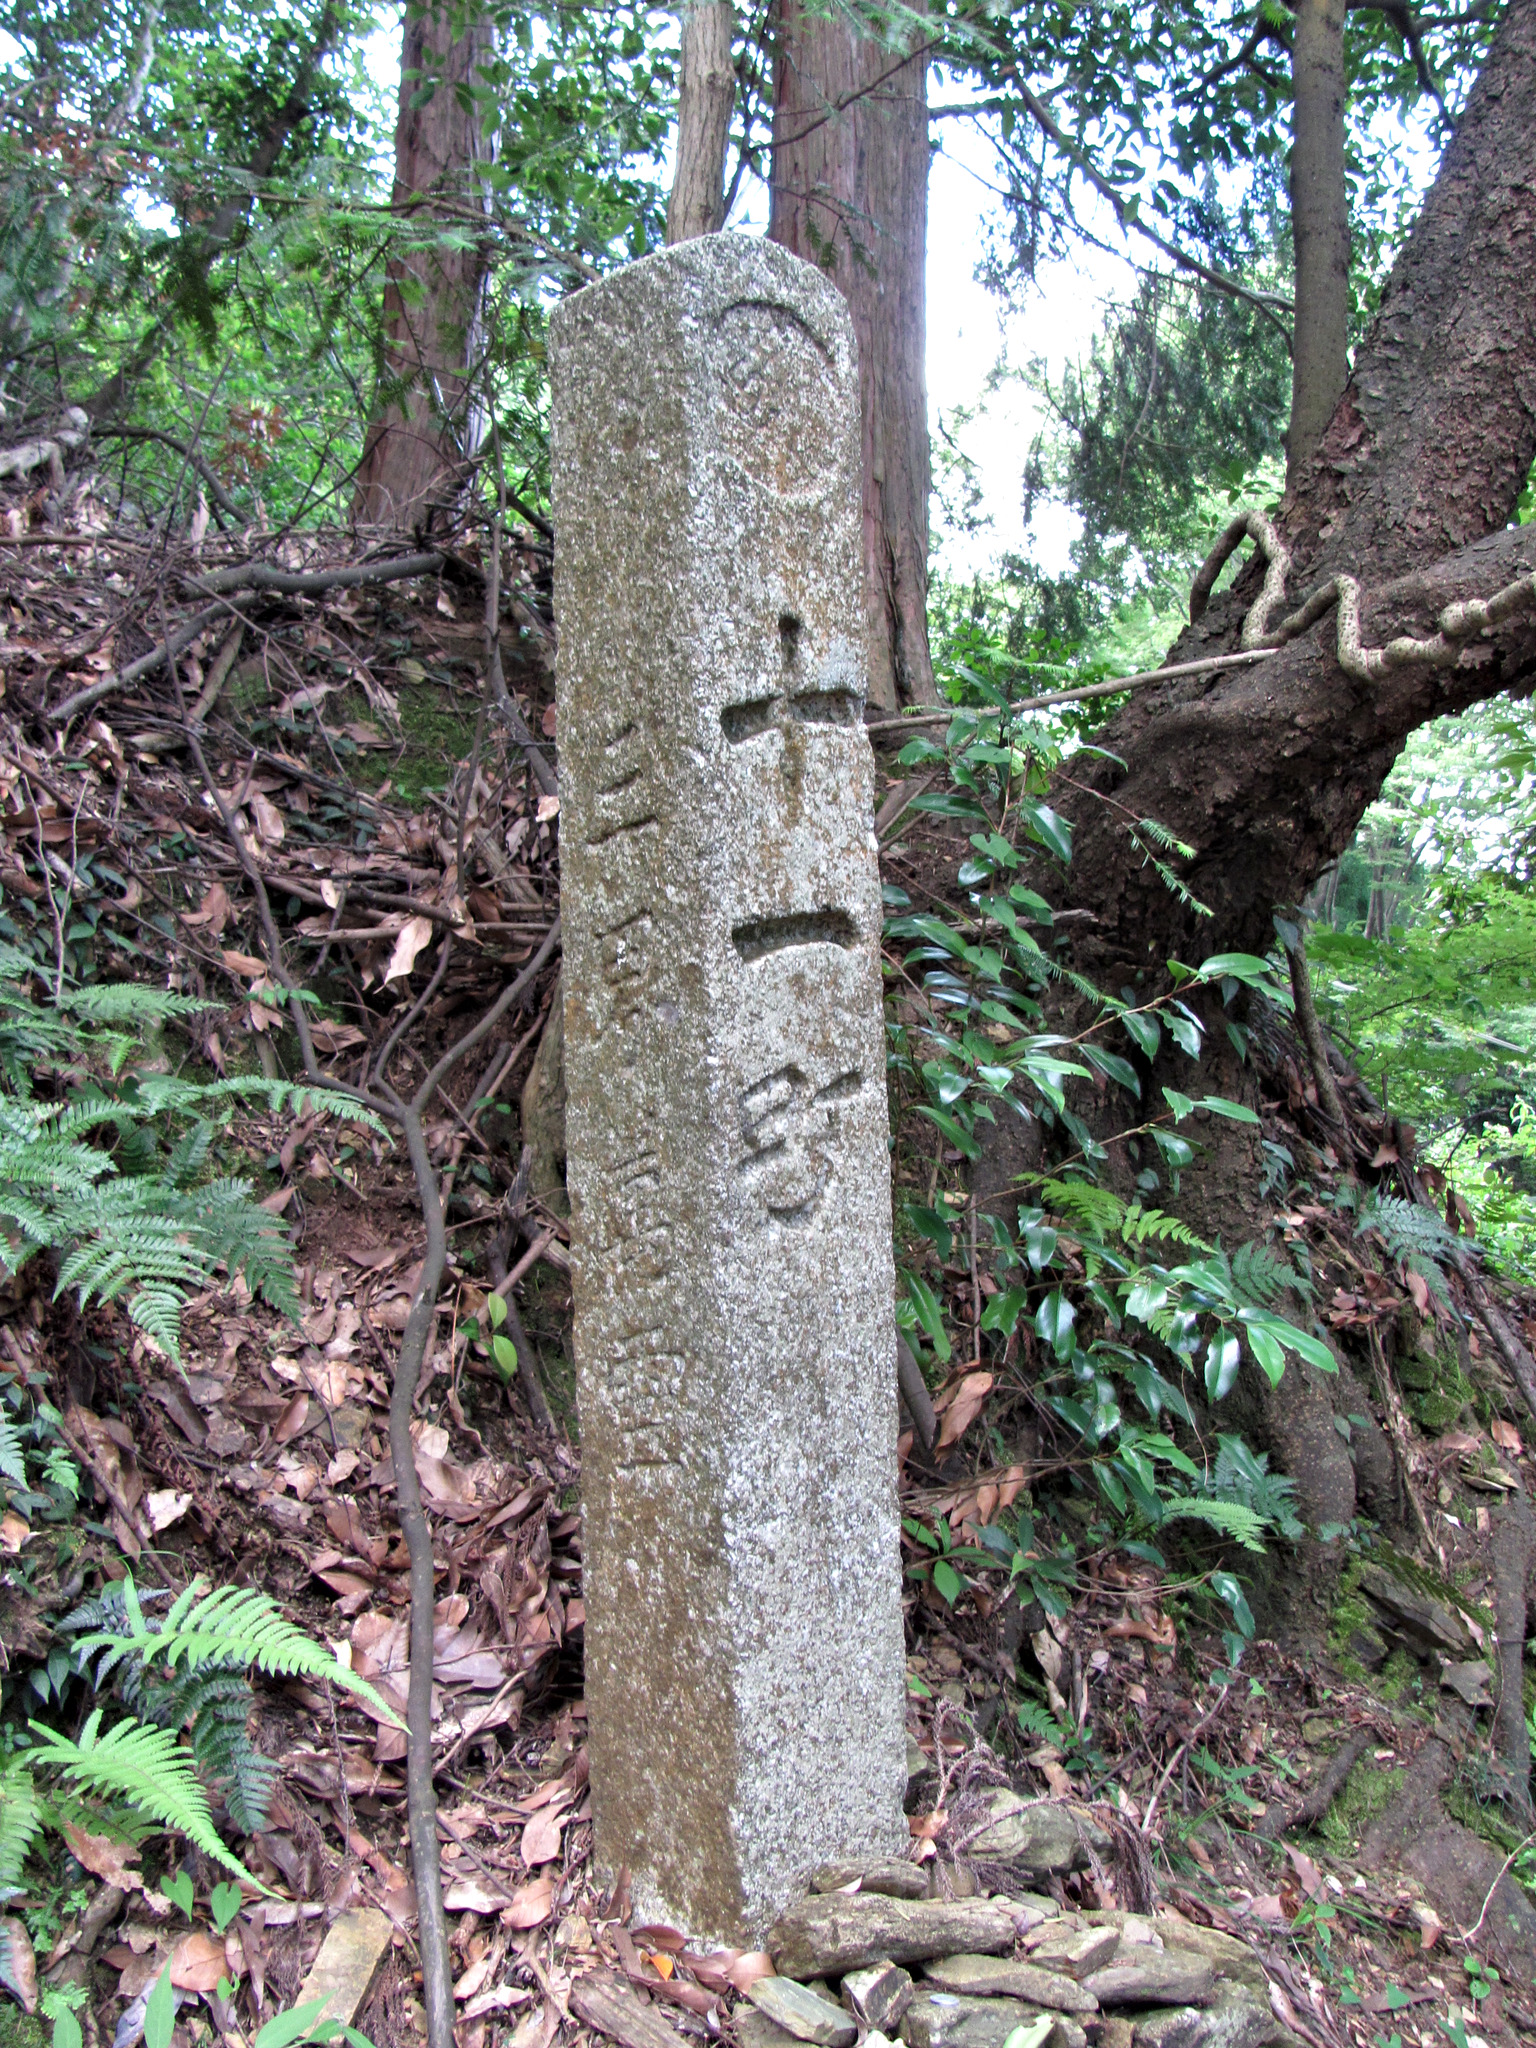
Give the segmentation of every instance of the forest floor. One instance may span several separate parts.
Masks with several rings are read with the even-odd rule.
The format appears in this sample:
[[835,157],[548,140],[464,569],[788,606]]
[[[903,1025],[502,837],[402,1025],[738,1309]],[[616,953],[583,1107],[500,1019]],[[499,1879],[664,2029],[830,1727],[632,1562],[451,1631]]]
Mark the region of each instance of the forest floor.
[[[998,1762],[1018,1788],[1100,1815],[1118,1854],[1050,1881],[1063,1908],[1160,1905],[1252,1944],[1268,1969],[1274,2011],[1310,2048],[1469,2047],[1536,2030],[1535,1947],[1484,1903],[1522,1846],[1499,1775],[1498,1546],[1530,1463],[1519,1393],[1469,1316],[1355,1230],[1336,1183],[1407,1152],[1412,1138],[1353,1086],[1349,1146],[1322,1130],[1304,1052],[1282,1032],[1262,1049],[1267,1138],[1304,1167],[1308,1194],[1252,1221],[1307,1255],[1317,1304],[1353,1374],[1338,1425],[1396,1448],[1377,1548],[1331,1579],[1325,1644],[1297,1654],[1260,1633],[1235,1674],[1174,1569],[1085,1543],[1061,1616],[1023,1608],[997,1577],[972,1571],[952,1604],[915,1576],[908,1589],[912,1851],[943,1896],[983,1883],[951,1821],[962,1789]],[[467,544],[413,580],[239,592],[166,664],[123,675],[199,611],[210,575],[259,557],[292,577],[359,565],[346,537],[207,536],[196,547],[116,530],[85,507],[57,541],[16,515],[0,561],[0,935],[34,954],[39,977],[171,978],[210,1006],[146,1055],[211,1071],[297,1071],[253,880],[259,877],[294,975],[325,999],[315,1047],[340,1077],[360,1072],[413,1004],[392,1076],[402,1090],[537,956],[558,911],[557,811],[483,712],[485,566]],[[584,1734],[579,1473],[569,1341],[568,1239],[544,1129],[524,1131],[521,1107],[556,975],[553,959],[436,1101],[426,1135],[449,1207],[449,1262],[413,1426],[437,1569],[433,1741],[461,2048],[564,2048],[587,2032],[572,1993],[595,1970],[627,1976],[686,2037],[731,2037],[740,1957],[689,1958],[671,1930],[633,1929],[593,1877]],[[188,1305],[181,1372],[111,1304],[79,1313],[29,1267],[6,1297],[0,1374],[48,1388],[96,1495],[67,1527],[6,1516],[0,1595],[7,1721],[24,1718],[29,1671],[47,1668],[62,1610],[130,1564],[139,1582],[257,1584],[402,1709],[409,1591],[385,1421],[399,1340],[427,1243],[404,1151],[355,1124],[238,1113],[222,1148],[290,1229],[302,1306],[295,1325],[238,1284]],[[156,1862],[81,1835],[20,1902],[43,1972],[72,1967],[91,1990],[89,2038],[131,2048],[145,1992],[170,1956],[182,2004],[177,2048],[214,2034],[238,2043],[293,2002],[330,1925],[352,1904],[381,1907],[393,1941],[355,2022],[381,2048],[422,2038],[400,1731],[383,1717],[299,1683],[260,1683],[255,1741],[283,1767],[269,1823],[240,1853],[271,1889],[222,1927],[165,1899]],[[1071,1448],[1050,1442],[1021,1382],[928,1466],[907,1449],[903,1512],[962,1541],[1031,1490],[1042,1527],[1072,1537]],[[499,649],[529,728],[554,741],[546,543],[529,530],[509,550]],[[543,1428],[489,1355],[486,1296],[508,1274],[552,1416]],[[955,867],[943,820],[912,821],[900,839],[905,876]],[[113,687],[65,721],[58,706],[105,681]],[[1451,1813],[1441,1866],[1419,1854]],[[976,1277],[961,1260],[942,1280],[959,1297]],[[1507,1304],[1536,1339],[1536,1300]],[[219,1875],[190,1860],[198,1900]]]

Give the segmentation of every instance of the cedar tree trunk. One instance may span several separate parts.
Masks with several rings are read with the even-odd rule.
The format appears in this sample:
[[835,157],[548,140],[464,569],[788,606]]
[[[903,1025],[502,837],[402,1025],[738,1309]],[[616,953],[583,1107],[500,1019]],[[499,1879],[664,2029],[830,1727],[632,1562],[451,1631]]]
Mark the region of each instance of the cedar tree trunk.
[[734,11],[729,0],[697,0],[685,15],[682,32],[676,169],[667,214],[667,241],[671,245],[720,231],[724,219],[724,164],[736,83],[732,62]]
[[[408,529],[429,525],[433,511],[453,504],[482,433],[470,374],[480,350],[486,264],[478,241],[457,248],[424,240],[425,244],[391,258],[384,298],[379,410],[371,423],[359,472],[353,514],[360,523]],[[457,88],[476,84],[478,67],[493,51],[493,30],[477,20],[455,39],[450,9],[429,4],[410,8],[404,24],[393,199],[396,211],[429,222],[435,202],[450,212],[457,228],[481,205],[473,170],[487,156],[483,110],[462,106]]]
[[1348,378],[1349,230],[1345,154],[1344,0],[1296,0],[1293,36],[1293,137],[1290,178],[1296,280],[1292,404],[1287,443],[1288,481],[1293,487],[1319,444]]
[[927,632],[930,461],[925,372],[925,268],[929,155],[925,50],[906,57],[856,33],[844,19],[802,12],[797,0],[779,0],[776,23],[770,237],[829,273],[849,303],[859,346],[863,432],[863,525],[869,637],[869,704],[885,714],[908,702],[936,702]]

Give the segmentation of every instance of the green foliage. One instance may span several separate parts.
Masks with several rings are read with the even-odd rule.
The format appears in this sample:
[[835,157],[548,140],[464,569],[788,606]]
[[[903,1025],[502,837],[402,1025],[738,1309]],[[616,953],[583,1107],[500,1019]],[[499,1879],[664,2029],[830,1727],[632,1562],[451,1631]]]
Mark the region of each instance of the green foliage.
[[373,1708],[398,1725],[398,1719],[375,1689],[286,1620],[274,1599],[255,1588],[223,1586],[204,1593],[200,1579],[183,1590],[158,1626],[146,1617],[131,1577],[122,1580],[123,1618],[121,1629],[96,1629],[79,1637],[78,1650],[84,1658],[100,1652],[94,1677],[98,1687],[129,1656],[174,1670],[207,1674],[255,1665],[272,1676],[302,1676],[333,1681],[368,1701]]
[[93,1797],[120,1800],[159,1825],[183,1834],[206,1854],[244,1878],[251,1876],[220,1840],[191,1757],[170,1730],[126,1719],[101,1733],[102,1709],[90,1713],[77,1739],[71,1739],[35,1720],[30,1723],[37,1747],[29,1754],[32,1771],[54,1770],[78,1790]]
[[[1317,920],[1306,942],[1322,1016],[1393,1111],[1414,1125],[1420,1155],[1448,1175],[1494,1265],[1515,1277],[1536,1278],[1536,1016],[1531,964],[1536,955],[1536,902],[1530,887],[1530,853],[1536,842],[1536,777],[1525,712],[1498,700],[1415,733],[1343,860],[1319,884],[1308,903]],[[1432,1288],[1443,1249],[1410,1246]]]
[[[901,947],[901,970],[891,977],[890,1068],[898,1099],[964,1161],[980,1155],[987,1125],[1015,1116],[1038,1123],[1052,1168],[1029,1177],[1033,1199],[1018,1206],[1016,1231],[995,1217],[978,1217],[978,1246],[994,1286],[960,1356],[1007,1357],[1027,1332],[1036,1347],[1031,1391],[1080,1443],[1080,1460],[1114,1540],[1134,1546],[1173,1528],[1257,1551],[1267,1538],[1300,1536],[1291,1487],[1234,1435],[1220,1435],[1214,1456],[1192,1429],[1196,1396],[1212,1407],[1228,1397],[1245,1358],[1275,1383],[1292,1357],[1328,1373],[1337,1369],[1327,1343],[1283,1312],[1311,1301],[1308,1277],[1262,1241],[1227,1249],[1204,1240],[1172,1207],[1204,1118],[1258,1123],[1247,1104],[1163,1085],[1159,1104],[1146,1100],[1149,1063],[1171,1050],[1198,1071],[1205,1025],[1186,997],[1203,986],[1230,1007],[1244,990],[1283,1010],[1291,999],[1277,960],[1232,952],[1212,955],[1195,968],[1168,962],[1172,988],[1148,1001],[1099,991],[1067,968],[1055,941],[1055,913],[1022,878],[1026,857],[1067,861],[1071,842],[1045,811],[1041,794],[1065,744],[1057,731],[1007,713],[995,671],[965,665],[950,682],[959,703],[942,745],[926,737],[909,742],[903,761],[946,774],[918,803],[973,825],[958,879],[967,909],[914,909],[889,889],[887,937]],[[910,1522],[911,1572],[952,1603],[971,1573],[1007,1567],[1051,1613],[1064,1612],[1064,1590],[1031,1521],[980,1532],[975,1544],[959,1544],[942,1521],[930,1530]],[[908,1200],[898,1214],[914,1248],[901,1270],[898,1318],[918,1355],[945,1366],[958,1354],[942,1291],[923,1266],[953,1256],[961,1189]],[[1079,1110],[1091,1089],[1126,1105],[1120,1144],[1142,1163],[1135,1195],[1124,1195],[1097,1178],[1109,1146]],[[1080,1000],[1073,1039],[1044,1031],[1043,995],[1052,983],[1065,983]],[[1210,1585],[1235,1622],[1238,1647],[1253,1627],[1235,1577]],[[1104,1041],[1123,1032],[1124,1052]]]
[[[254,1589],[225,1587],[206,1592],[196,1580],[176,1599],[158,1626],[150,1622],[130,1576],[73,1612],[60,1627],[73,1640],[74,1667],[98,1695],[112,1678],[128,1715],[103,1729],[104,1706],[94,1706],[74,1738],[33,1719],[29,1738],[0,1752],[0,1902],[20,1890],[22,1866],[38,1833],[68,1817],[130,1839],[145,1823],[178,1832],[242,1880],[257,1882],[221,1840],[212,1817],[204,1781],[220,1784],[233,1825],[249,1833],[263,1824],[277,1769],[250,1744],[246,1724],[252,1701],[246,1674],[253,1665],[269,1674],[329,1680],[351,1691],[398,1726],[398,1718],[370,1685],[284,1619],[274,1600]],[[45,1777],[63,1781],[58,1791],[44,1790]]]
[[[257,1204],[246,1180],[205,1175],[215,1129],[243,1106],[261,1106],[276,1114],[330,1113],[382,1129],[376,1118],[337,1093],[259,1076],[236,1076],[205,1083],[128,1064],[143,1032],[200,1006],[179,994],[127,984],[62,989],[55,1005],[36,1004],[24,990],[34,963],[12,948],[0,948],[0,1259],[12,1274],[45,1249],[59,1258],[56,1294],[73,1287],[82,1305],[125,1297],[129,1315],[174,1360],[179,1360],[181,1310],[187,1294],[222,1268],[291,1316],[296,1313],[288,1242],[279,1222]],[[36,1089],[45,1078],[55,1092],[41,1098]]]
[[[255,1699],[245,1674],[250,1662],[235,1649],[205,1658],[195,1669],[164,1666],[135,1644],[116,1669],[116,1691],[123,1705],[139,1719],[173,1731],[187,1730],[192,1756],[203,1776],[221,1787],[232,1822],[243,1833],[253,1833],[267,1825],[267,1811],[277,1776],[277,1765],[254,1748],[246,1728]],[[105,1635],[131,1638],[124,1585],[114,1583],[103,1595],[74,1609],[57,1625],[60,1636],[77,1639]],[[90,1650],[80,1641],[71,1663],[83,1671]]]

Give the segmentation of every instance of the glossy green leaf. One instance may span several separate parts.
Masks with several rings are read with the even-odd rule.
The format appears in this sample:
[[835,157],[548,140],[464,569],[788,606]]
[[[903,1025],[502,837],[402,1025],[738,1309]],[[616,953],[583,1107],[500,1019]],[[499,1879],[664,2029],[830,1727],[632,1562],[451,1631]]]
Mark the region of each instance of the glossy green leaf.
[[1034,1327],[1040,1338],[1051,1346],[1058,1358],[1070,1358],[1075,1347],[1074,1327],[1076,1319],[1076,1310],[1066,1295],[1058,1289],[1046,1295],[1037,1309]]

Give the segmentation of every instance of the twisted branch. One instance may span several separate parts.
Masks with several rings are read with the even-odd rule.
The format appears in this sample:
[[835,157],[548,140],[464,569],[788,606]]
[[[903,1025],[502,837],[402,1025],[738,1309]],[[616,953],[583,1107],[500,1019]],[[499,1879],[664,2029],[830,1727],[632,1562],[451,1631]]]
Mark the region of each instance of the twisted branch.
[[1263,587],[1244,619],[1239,644],[1246,651],[1282,648],[1336,608],[1338,614],[1336,656],[1340,668],[1360,681],[1371,682],[1394,670],[1419,665],[1448,669],[1458,663],[1465,643],[1518,615],[1536,609],[1536,572],[1521,575],[1489,598],[1455,601],[1439,612],[1436,634],[1427,640],[1401,635],[1379,648],[1362,645],[1360,630],[1361,590],[1357,578],[1340,573],[1316,589],[1301,608],[1271,632],[1267,630],[1270,614],[1283,598],[1291,557],[1272,522],[1257,508],[1244,508],[1233,517],[1197,574],[1191,587],[1190,616],[1192,624],[1203,615],[1219,571],[1247,536],[1268,562]]

